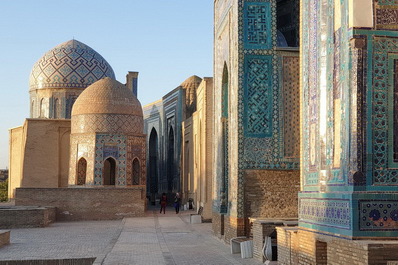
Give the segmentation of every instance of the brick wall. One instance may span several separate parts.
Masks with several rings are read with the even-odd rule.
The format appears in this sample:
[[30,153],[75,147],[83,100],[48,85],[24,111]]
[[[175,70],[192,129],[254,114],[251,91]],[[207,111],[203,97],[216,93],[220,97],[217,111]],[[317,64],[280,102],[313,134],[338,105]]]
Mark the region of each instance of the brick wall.
[[300,171],[254,170],[245,170],[245,205],[246,217],[277,218],[286,218],[290,217],[294,218],[298,216],[298,193],[300,189]]
[[0,207],[0,228],[7,229],[16,228],[39,227],[46,227],[51,223],[55,222],[56,218],[56,209],[53,207],[26,207],[10,206],[8,207]]
[[213,233],[216,237],[221,238],[223,233],[222,230],[222,218],[221,214],[214,212],[213,211],[212,218],[212,229]]
[[230,240],[235,237],[244,236],[245,236],[245,225],[244,218],[239,218],[227,216],[224,216],[224,239],[225,243],[230,244]]
[[298,264],[298,252],[297,227],[277,227],[277,231],[278,253],[278,265],[283,265]]
[[[298,263],[288,262],[278,263],[285,265],[289,264],[312,265],[324,264],[333,265],[349,264],[352,265],[365,265],[369,264],[386,265],[392,261],[398,261],[398,241],[366,240],[351,240],[313,233],[313,232],[299,229],[295,238],[291,237],[291,249],[296,249],[299,251],[298,258]],[[279,253],[279,248],[283,249],[286,244],[279,240],[283,233],[279,233],[280,229],[278,227],[278,255]]]
[[270,236],[275,230],[275,225],[273,224],[264,224],[259,220],[253,222],[253,230],[252,228],[253,236],[253,257],[262,262],[265,262],[262,251],[264,244],[264,240],[266,236]]
[[57,208],[56,215],[57,221],[94,220],[122,219],[124,217],[129,217],[144,216],[146,207],[145,192],[145,187],[139,187],[117,188],[27,188],[20,188],[16,190],[15,205],[32,206],[52,206]]

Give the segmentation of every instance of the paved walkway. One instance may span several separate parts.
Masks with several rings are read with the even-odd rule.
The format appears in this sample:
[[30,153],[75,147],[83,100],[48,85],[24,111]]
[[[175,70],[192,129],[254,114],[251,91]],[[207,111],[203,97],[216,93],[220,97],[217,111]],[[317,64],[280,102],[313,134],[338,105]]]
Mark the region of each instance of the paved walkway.
[[0,260],[23,259],[52,259],[97,257],[94,264],[115,265],[133,264],[146,265],[196,265],[219,265],[262,264],[252,259],[242,260],[239,255],[231,255],[229,247],[211,235],[211,223],[189,225],[189,217],[186,212],[178,215],[170,211],[165,214],[159,214],[154,211],[149,211],[147,217],[137,218],[127,218],[121,221],[76,222],[62,223],[56,223],[47,228],[13,229],[11,233],[11,244],[0,249]]

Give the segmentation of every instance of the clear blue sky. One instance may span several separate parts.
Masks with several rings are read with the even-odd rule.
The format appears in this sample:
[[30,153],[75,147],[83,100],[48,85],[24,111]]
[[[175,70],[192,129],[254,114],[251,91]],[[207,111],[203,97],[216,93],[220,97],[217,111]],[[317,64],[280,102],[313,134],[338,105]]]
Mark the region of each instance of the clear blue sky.
[[127,71],[139,71],[139,83],[138,97],[143,105],[159,99],[165,94],[176,87],[191,75],[212,76],[213,36],[213,0],[67,0],[0,0],[0,84],[2,95],[0,99],[1,104],[0,119],[0,169],[8,166],[8,129],[22,125],[25,118],[29,116],[29,105],[28,82],[31,69],[34,63],[47,51],[61,43],[74,38],[88,45],[101,54],[114,69],[117,80],[124,83]]

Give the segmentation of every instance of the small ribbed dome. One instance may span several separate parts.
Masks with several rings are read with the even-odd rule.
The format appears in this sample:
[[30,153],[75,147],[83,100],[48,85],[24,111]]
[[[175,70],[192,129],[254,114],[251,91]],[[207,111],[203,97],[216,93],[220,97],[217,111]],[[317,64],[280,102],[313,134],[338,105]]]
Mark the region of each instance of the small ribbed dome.
[[115,80],[107,77],[96,82],[84,90],[73,105],[72,112],[72,116],[84,114],[125,114],[139,116],[143,116],[142,108],[140,102],[126,86]]
[[136,133],[143,134],[143,111],[140,103],[133,93],[124,85],[113,79],[106,77],[96,82],[85,89],[77,99],[72,108],[72,133],[120,133],[127,134]]
[[185,91],[185,103],[186,105],[185,118],[188,118],[192,116],[192,115],[196,110],[196,91],[202,81],[203,80],[199,77],[195,75],[193,75],[187,79],[180,85]]
[[194,89],[196,90],[199,86],[202,81],[203,80],[199,77],[195,75],[193,75],[184,81],[181,85],[184,89],[188,89],[189,90]]
[[29,84],[31,90],[46,88],[85,88],[100,79],[106,77],[116,78],[115,77],[114,71],[104,58],[94,50],[83,43],[76,40],[70,40],[59,45],[44,54],[34,65],[31,72]]

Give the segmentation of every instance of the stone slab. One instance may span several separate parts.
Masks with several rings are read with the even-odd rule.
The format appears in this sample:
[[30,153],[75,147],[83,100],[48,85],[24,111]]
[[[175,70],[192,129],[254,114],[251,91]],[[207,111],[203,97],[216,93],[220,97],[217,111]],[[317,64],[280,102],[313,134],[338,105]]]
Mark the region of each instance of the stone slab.
[[0,247],[1,247],[10,243],[10,231],[8,230],[0,230]]

